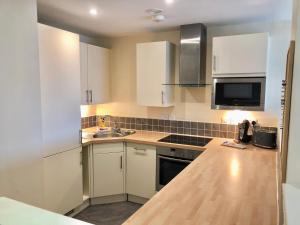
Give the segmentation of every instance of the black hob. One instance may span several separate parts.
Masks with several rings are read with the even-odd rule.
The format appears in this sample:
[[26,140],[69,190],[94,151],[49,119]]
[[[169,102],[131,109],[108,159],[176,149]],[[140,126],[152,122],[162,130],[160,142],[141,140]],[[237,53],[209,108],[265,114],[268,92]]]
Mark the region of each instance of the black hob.
[[159,142],[164,142],[168,143],[181,144],[188,145],[201,146],[201,147],[206,145],[213,139],[211,138],[197,137],[193,136],[175,135],[170,135],[166,137],[159,140]]

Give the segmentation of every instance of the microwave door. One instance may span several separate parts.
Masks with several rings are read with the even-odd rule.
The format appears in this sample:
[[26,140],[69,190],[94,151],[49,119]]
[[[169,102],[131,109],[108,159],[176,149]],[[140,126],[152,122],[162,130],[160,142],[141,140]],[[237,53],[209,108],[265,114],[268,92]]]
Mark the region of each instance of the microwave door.
[[265,95],[264,97],[265,87],[265,78],[215,78],[213,83],[212,102],[212,109],[237,109],[241,110],[264,111],[264,101]]

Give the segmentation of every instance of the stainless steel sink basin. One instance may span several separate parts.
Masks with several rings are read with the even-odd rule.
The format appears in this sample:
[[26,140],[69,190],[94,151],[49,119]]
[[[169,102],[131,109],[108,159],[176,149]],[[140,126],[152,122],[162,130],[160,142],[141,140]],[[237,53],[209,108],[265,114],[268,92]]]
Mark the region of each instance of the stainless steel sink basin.
[[102,138],[117,137],[121,137],[125,136],[120,133],[97,133],[92,136],[95,138]]
[[135,131],[133,130],[127,130],[117,129],[115,130],[110,131],[112,132],[108,132],[102,133],[104,132],[99,132],[93,135],[93,138],[107,138],[118,137],[122,137],[130,135],[135,133]]

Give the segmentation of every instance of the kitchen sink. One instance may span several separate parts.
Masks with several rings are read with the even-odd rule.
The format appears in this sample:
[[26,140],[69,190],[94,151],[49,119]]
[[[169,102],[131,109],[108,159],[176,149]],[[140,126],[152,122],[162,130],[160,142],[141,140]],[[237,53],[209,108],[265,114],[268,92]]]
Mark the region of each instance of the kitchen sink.
[[117,137],[123,137],[124,135],[120,133],[97,133],[93,135],[93,138],[102,138]]
[[131,130],[115,129],[114,130],[107,132],[98,132],[92,136],[94,137],[92,138],[105,138],[120,137],[124,137],[135,133],[137,131]]

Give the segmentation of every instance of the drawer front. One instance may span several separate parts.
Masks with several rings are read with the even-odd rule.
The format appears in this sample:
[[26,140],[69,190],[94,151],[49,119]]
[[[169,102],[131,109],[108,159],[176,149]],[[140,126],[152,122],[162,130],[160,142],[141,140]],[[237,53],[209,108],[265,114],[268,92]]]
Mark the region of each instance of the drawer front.
[[93,144],[93,154],[98,154],[113,153],[124,152],[124,146],[123,142],[119,143],[113,143],[97,144]]
[[147,149],[150,150],[155,150],[156,152],[156,146],[148,145],[138,144],[132,143],[128,143],[125,145],[129,148],[132,148],[138,151],[147,150]]

